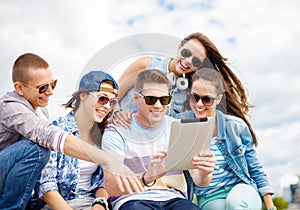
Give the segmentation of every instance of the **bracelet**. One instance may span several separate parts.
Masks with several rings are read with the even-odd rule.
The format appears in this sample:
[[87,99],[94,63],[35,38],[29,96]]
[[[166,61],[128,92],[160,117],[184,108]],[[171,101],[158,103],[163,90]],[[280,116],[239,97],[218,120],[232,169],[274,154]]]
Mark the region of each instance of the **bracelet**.
[[96,197],[92,204],[92,207],[97,204],[101,205],[102,206],[107,210],[109,210],[107,201],[105,197],[98,197],[97,199]]
[[151,185],[148,185],[145,181],[144,177],[146,173],[145,171],[142,176],[142,182],[145,186],[150,187],[154,186],[156,182],[156,178]]

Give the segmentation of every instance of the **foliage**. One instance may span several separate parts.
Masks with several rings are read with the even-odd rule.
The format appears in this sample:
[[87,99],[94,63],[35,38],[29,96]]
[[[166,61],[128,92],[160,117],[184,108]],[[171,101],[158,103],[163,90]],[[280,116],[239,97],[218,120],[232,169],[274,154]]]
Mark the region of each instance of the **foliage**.
[[[288,202],[283,199],[285,198],[279,197],[275,197],[274,199],[273,197],[273,202],[274,204],[277,208],[277,210],[283,210],[288,208],[288,204],[289,204]],[[262,210],[267,210],[265,206],[263,206]]]

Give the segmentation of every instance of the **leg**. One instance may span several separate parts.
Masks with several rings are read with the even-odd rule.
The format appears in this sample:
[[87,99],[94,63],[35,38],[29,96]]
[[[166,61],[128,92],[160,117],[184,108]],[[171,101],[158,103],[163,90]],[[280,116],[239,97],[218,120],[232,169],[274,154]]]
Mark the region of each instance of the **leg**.
[[204,210],[225,210],[225,199],[216,199],[214,200],[213,200],[204,205],[201,209]]
[[166,203],[162,209],[169,210],[181,210],[185,209],[194,210],[199,210],[200,208],[196,205],[190,201],[186,199],[180,198],[176,198],[169,200],[163,203]]
[[0,206],[2,207],[20,209],[25,209],[27,203],[31,195],[37,180],[40,178],[41,171],[47,162],[49,158],[50,150],[43,148],[34,142],[27,139],[23,139],[11,145],[4,149],[0,153],[0,164],[1,168],[0,177]]
[[134,210],[153,210],[160,209],[156,203],[155,201],[147,200],[131,200],[126,202],[122,205],[120,206],[119,210],[129,210],[127,209]]
[[262,202],[259,194],[254,188],[249,185],[245,184],[238,184],[232,188],[228,195],[226,199],[226,209],[243,210],[249,209],[254,210],[260,210],[262,207]]

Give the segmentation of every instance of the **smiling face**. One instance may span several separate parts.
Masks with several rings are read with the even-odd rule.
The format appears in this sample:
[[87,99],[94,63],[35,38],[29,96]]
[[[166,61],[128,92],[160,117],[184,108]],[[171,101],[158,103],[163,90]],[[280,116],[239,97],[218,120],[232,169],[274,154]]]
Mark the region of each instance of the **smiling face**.
[[44,93],[40,94],[38,88],[39,87],[45,84],[48,84],[52,82],[53,81],[52,72],[50,68],[42,69],[44,68],[33,69],[35,68],[32,68],[28,69],[28,81],[24,81],[23,83],[19,82],[15,82],[15,88],[18,93],[27,99],[35,111],[37,107],[44,107],[48,105],[49,99],[52,94],[53,96],[53,90],[50,84],[47,89]]
[[[111,100],[116,98],[115,94],[110,92],[102,91],[96,91],[88,93],[88,92],[81,93],[81,102],[79,110],[80,109],[84,109],[82,110],[85,114],[85,117],[89,117],[90,121],[99,123],[102,122],[105,117],[110,113],[113,108],[111,105],[110,101],[104,104],[102,103],[101,98],[99,100],[99,97],[103,96]],[[107,82],[102,82],[100,86],[101,88],[105,87],[106,88],[113,89],[113,85],[111,83]]]
[[198,80],[194,81],[191,89],[191,93],[193,93],[201,97],[206,96],[208,96],[215,99],[211,105],[204,105],[201,99],[200,98],[197,103],[195,100],[190,100],[190,105],[197,119],[198,118],[211,117],[215,117],[216,115],[216,106],[220,103],[222,96],[223,95],[218,95],[215,85],[213,82],[201,79],[196,79]]
[[167,85],[168,84],[147,83],[145,83],[141,92],[142,96],[135,92],[134,98],[138,106],[138,111],[136,115],[138,120],[143,126],[148,127],[155,127],[161,124],[164,118],[165,113],[167,108],[167,105],[162,105],[159,99],[152,105],[147,105],[143,96],[153,96],[158,97],[169,96],[169,89]]
[[184,73],[189,73],[195,71],[199,66],[199,60],[202,64],[206,56],[206,50],[204,46],[197,40],[195,39],[191,39],[178,49],[177,57],[175,61],[175,72],[173,72],[177,75],[181,75]]

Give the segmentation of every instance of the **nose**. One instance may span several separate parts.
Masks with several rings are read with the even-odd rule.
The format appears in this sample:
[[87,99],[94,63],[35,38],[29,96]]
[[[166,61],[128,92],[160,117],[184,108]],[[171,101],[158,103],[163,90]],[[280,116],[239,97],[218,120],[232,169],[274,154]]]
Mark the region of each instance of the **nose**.
[[197,105],[202,106],[204,105],[201,98],[200,98],[197,103]]
[[48,95],[53,95],[53,87],[52,89],[51,85],[49,85],[45,93]]
[[162,105],[159,99],[157,99],[156,103],[152,106],[156,107],[162,107]]
[[111,104],[109,100],[107,103],[102,106],[106,108],[108,109],[111,109]]

